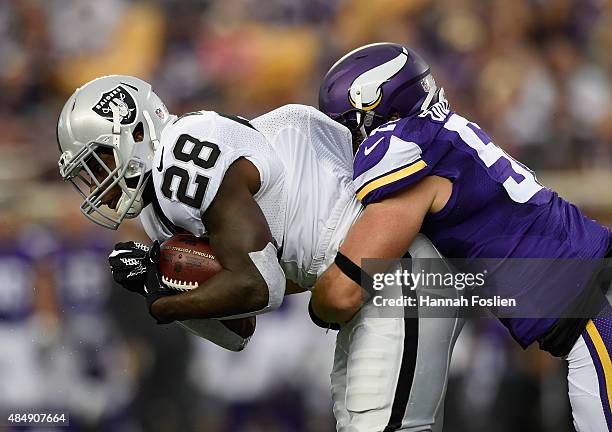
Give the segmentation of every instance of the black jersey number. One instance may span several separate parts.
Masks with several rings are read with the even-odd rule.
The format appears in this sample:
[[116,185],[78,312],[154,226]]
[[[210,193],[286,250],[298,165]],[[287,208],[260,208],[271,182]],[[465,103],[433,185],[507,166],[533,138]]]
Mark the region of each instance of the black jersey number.
[[[191,136],[186,134],[182,134],[178,138],[173,150],[173,153],[176,159],[185,162],[191,161],[196,165],[204,169],[212,168],[216,163],[220,153],[218,145],[205,141],[200,141]],[[204,147],[210,150],[206,159],[199,158]],[[188,153],[185,152],[185,148],[188,142],[193,146]]]
[[[175,177],[180,178],[177,193],[177,199],[181,202],[193,208],[201,208],[202,204],[209,181],[209,177],[197,173],[193,181],[186,169],[176,166],[170,166],[165,170],[161,191],[166,198],[171,199],[172,195],[171,185]],[[182,134],[178,138],[173,150],[173,153],[176,159],[185,162],[192,162],[200,168],[207,169],[213,168],[218,159],[220,152],[218,145],[205,141],[200,141],[190,135]],[[191,197],[187,193],[188,187],[192,182],[196,184],[196,188],[195,192]],[[204,148],[211,150],[205,158],[201,158],[201,153]],[[189,152],[184,150],[189,142],[192,146]]]

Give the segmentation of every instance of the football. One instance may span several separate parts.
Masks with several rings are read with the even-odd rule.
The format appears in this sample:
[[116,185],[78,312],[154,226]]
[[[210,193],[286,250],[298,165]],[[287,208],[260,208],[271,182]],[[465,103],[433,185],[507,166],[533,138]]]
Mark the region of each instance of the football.
[[[201,284],[222,270],[222,266],[214,255],[207,239],[197,237],[190,234],[179,234],[172,237],[160,245],[160,260],[159,265],[162,282],[171,289],[182,292],[197,288]],[[251,316],[246,318],[220,321],[225,327],[244,338],[252,336],[256,326],[256,318]]]
[[160,260],[159,264],[162,281],[167,287],[179,291],[186,291],[197,288],[201,282],[202,283],[221,271],[222,267],[212,252],[210,245],[206,239],[197,237],[190,234],[179,234],[172,237],[160,245]]

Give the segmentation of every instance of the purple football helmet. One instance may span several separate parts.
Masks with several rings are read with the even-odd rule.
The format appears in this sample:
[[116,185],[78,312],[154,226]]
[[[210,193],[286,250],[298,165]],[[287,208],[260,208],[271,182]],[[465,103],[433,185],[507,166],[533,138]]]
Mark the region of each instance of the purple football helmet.
[[327,73],[320,88],[319,97],[319,109],[330,117],[346,126],[353,131],[360,130],[365,138],[373,129],[388,121],[391,114],[397,113],[403,118],[427,109],[431,103],[438,89],[430,71],[429,65],[413,50],[394,43],[375,43],[355,49],[336,62]]

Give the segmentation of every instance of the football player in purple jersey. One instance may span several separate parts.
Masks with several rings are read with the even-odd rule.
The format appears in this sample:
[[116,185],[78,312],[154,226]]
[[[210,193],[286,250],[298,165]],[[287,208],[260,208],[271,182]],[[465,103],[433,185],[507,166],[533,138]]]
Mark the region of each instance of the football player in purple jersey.
[[[318,280],[313,296],[313,312],[327,322],[348,323],[362,306],[362,292],[353,271],[362,258],[401,258],[419,231],[425,234],[445,258],[527,258],[595,260],[609,257],[611,234],[608,228],[584,216],[578,208],[538,182],[533,172],[495,145],[478,125],[452,111],[442,89],[436,83],[426,62],[413,50],[394,43],[380,43],[361,47],[345,55],[329,70],[321,86],[319,98],[320,109],[352,130],[357,142],[364,140],[356,149],[353,178],[358,199],[366,207],[362,216],[350,230],[339,252],[340,259]],[[525,348],[537,340],[543,349],[569,361],[568,381],[575,426],[579,431],[612,430],[611,396],[612,364],[609,353],[612,348],[612,319],[585,315],[585,306],[594,295],[595,284],[587,284],[594,272],[586,271],[576,281],[573,289],[558,290],[550,283],[528,283],[524,290],[525,299],[553,302],[572,318],[506,318],[501,320],[516,341]]]

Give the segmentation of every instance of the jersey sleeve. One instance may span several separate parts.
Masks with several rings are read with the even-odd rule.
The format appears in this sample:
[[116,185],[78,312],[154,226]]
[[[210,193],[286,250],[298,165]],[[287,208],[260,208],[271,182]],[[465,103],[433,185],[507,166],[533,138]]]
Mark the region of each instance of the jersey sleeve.
[[385,124],[374,131],[359,147],[355,155],[353,179],[357,197],[364,205],[378,201],[395,192],[420,180],[431,173],[442,154],[432,143],[440,126],[428,124],[427,119],[418,119],[405,119]]
[[157,198],[164,215],[175,225],[199,236],[207,232],[201,218],[216,196],[226,171],[238,158],[243,157],[251,161],[260,172],[261,188],[265,188],[269,178],[269,167],[265,156],[267,148],[265,138],[245,120],[241,121],[212,112],[203,112],[185,115],[162,132],[161,148],[156,151],[153,163],[153,179]]

